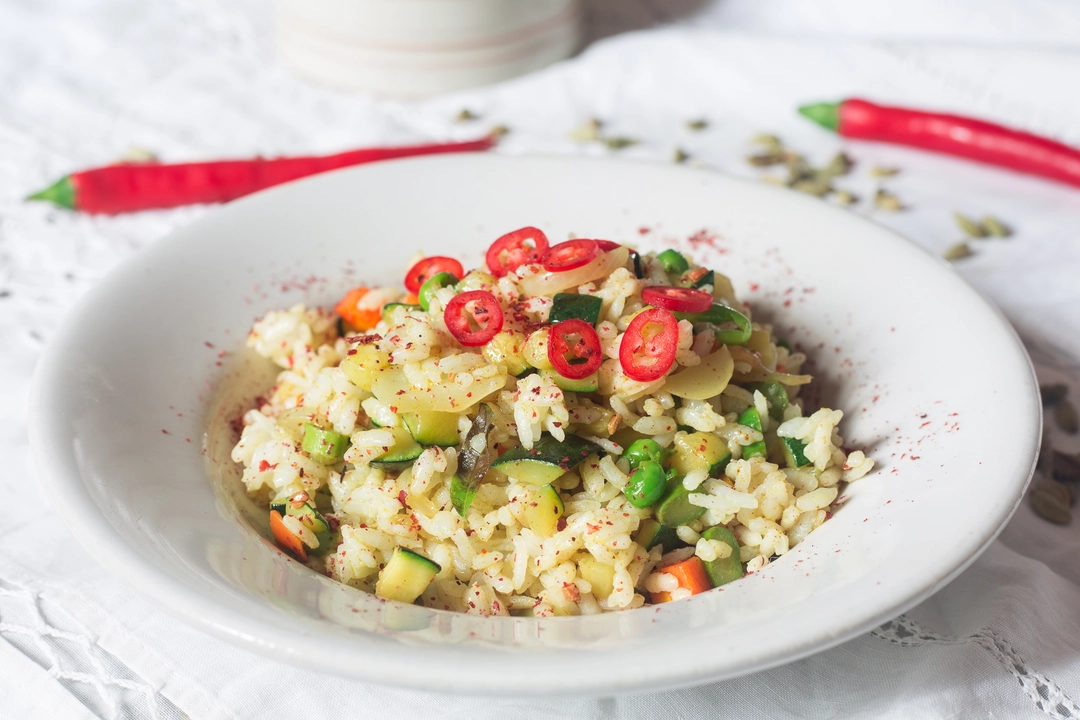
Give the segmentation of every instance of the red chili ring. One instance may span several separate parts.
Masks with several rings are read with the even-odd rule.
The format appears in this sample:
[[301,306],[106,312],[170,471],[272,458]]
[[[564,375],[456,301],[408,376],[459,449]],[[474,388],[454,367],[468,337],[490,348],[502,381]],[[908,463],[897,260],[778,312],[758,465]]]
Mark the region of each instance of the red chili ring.
[[595,241],[586,239],[575,239],[556,244],[550,248],[544,256],[543,263],[545,269],[551,272],[564,272],[581,267],[589,263],[600,253],[600,249]]
[[463,346],[472,347],[485,345],[502,329],[504,320],[503,312],[495,296],[488,291],[476,290],[458,294],[449,301],[444,312],[444,321],[449,331]]
[[406,275],[404,283],[409,292],[418,293],[424,282],[440,272],[448,272],[458,278],[464,277],[464,269],[461,263],[453,258],[442,256],[430,256],[422,259],[412,266]]
[[[679,330],[678,322],[670,312],[661,308],[652,307],[647,309],[635,316],[628,326],[620,345],[619,359],[624,373],[632,379],[641,382],[650,382],[661,378],[673,366],[678,347]],[[660,331],[649,335],[645,334],[650,325],[661,325]],[[651,363],[641,363],[638,358],[649,359]]]
[[713,298],[710,294],[700,290],[668,286],[652,286],[645,288],[642,292],[642,300],[647,304],[673,312],[685,312],[689,313],[704,312],[712,306]]
[[[558,323],[551,327],[548,344],[548,358],[558,374],[567,379],[576,380],[584,379],[598,370],[603,360],[603,355],[599,337],[592,324],[577,318],[573,318]],[[578,335],[576,340],[570,341],[573,335]]]
[[490,271],[497,277],[501,277],[526,264],[540,263],[549,248],[549,242],[544,232],[537,228],[528,226],[503,235],[490,246],[486,254],[486,263]]

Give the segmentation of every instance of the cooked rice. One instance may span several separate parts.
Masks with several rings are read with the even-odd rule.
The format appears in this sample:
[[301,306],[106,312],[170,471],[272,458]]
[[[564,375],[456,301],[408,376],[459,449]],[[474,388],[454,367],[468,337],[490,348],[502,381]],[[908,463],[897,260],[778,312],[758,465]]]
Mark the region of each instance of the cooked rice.
[[[459,416],[460,441],[464,441],[479,401],[488,402],[495,420],[490,442],[503,451],[518,444],[529,449],[545,434],[562,441],[571,432],[592,441],[603,450],[554,482],[566,508],[557,530],[545,538],[530,529],[526,510],[537,501],[537,488],[490,471],[464,517],[453,510],[450,485],[458,466],[458,449],[427,447],[407,470],[388,473],[369,464],[396,444],[393,430],[404,423],[393,404],[355,385],[338,364],[361,344],[337,336],[334,314],[300,305],[267,315],[253,325],[247,345],[283,369],[264,403],[248,412],[231,458],[244,466],[243,481],[250,495],[267,504],[306,491],[340,526],[340,544],[330,554],[308,562],[340,582],[371,592],[395,548],[411,548],[442,567],[419,601],[426,606],[483,615],[532,614],[537,616],[587,614],[641,607],[650,593],[665,592],[674,600],[689,594],[664,567],[695,556],[709,563],[734,553],[726,543],[701,537],[707,527],[725,525],[739,541],[738,556],[752,573],[790,550],[827,519],[842,482],[853,482],[870,472],[874,462],[859,450],[846,454],[837,427],[844,413],[824,407],[805,417],[797,383],[786,387],[791,401],[779,422],[771,418],[764,394],[735,380],[710,400],[677,400],[664,389],[664,379],[642,383],[625,375],[618,359],[620,342],[632,317],[643,308],[642,288],[669,282],[659,262],[647,254],[643,281],[625,267],[576,288],[576,292],[602,299],[598,333],[605,359],[599,372],[600,398],[563,391],[548,377],[537,373],[517,378],[488,349],[459,347],[443,323],[442,310],[457,290],[443,287],[431,300],[431,313],[396,305],[371,333],[378,336],[378,349],[414,388],[485,388]],[[640,526],[654,511],[632,506],[624,494],[630,467],[619,456],[633,437],[651,436],[663,447],[672,447],[678,432],[714,433],[733,453],[720,478],[696,468],[682,478],[691,504],[706,509],[702,518],[675,530],[685,547],[663,554],[659,546],[648,552],[634,540]],[[303,424],[310,421],[350,437],[344,461],[329,467],[313,461],[300,447]],[[538,276],[537,266],[526,266],[497,280],[485,271],[469,272],[458,288],[491,290],[506,304],[519,301],[521,281]],[[776,344],[770,325],[753,324],[762,339],[756,345],[764,373],[798,374],[806,357]],[[690,321],[680,321],[675,370],[699,365],[715,343],[712,329],[694,334]],[[517,319],[507,312],[507,330],[525,333],[529,324],[546,320],[551,298],[534,296],[516,305]],[[809,468],[781,467],[778,447],[782,437],[804,441]],[[610,571],[612,591],[608,595],[583,575],[581,560],[589,557]],[[293,517],[282,521],[309,548],[316,549],[316,535]],[[383,287],[365,296],[365,308],[399,299],[400,291]],[[717,295],[749,315],[749,308],[736,302],[727,279],[717,275]],[[757,407],[763,431],[738,423],[740,412]],[[764,440],[771,458],[744,458],[745,447]],[[755,372],[749,359],[734,362],[736,376]]]

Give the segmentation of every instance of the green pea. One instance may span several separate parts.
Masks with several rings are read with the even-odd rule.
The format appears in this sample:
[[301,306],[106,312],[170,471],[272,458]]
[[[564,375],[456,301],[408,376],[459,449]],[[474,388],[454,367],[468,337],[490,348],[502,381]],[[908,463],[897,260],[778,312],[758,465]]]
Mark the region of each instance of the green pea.
[[653,461],[658,463],[662,463],[668,453],[655,441],[651,439],[640,439],[634,441],[624,452],[621,458],[627,460],[631,471],[636,470],[644,461]]
[[689,269],[689,264],[685,257],[678,252],[672,249],[668,249],[658,254],[657,259],[667,273],[680,275]]
[[666,486],[666,475],[662,467],[658,462],[651,460],[645,460],[631,474],[623,491],[630,503],[639,508],[646,508],[658,501],[664,493]]
[[439,289],[457,284],[460,280],[456,276],[448,272],[441,272],[434,275],[424,282],[418,293],[419,302],[421,307],[424,311],[428,311],[431,299]]

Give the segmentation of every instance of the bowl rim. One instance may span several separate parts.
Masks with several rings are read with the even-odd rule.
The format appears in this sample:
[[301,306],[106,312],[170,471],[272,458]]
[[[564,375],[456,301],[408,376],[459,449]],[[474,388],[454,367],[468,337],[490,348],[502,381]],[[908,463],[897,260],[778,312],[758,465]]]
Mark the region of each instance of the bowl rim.
[[[284,660],[336,675],[359,678],[359,674],[341,666],[337,654],[321,655],[318,640],[309,634],[271,643],[261,639],[266,629],[262,621],[221,605],[175,579],[123,539],[98,507],[76,468],[50,449],[49,429],[56,401],[59,349],[81,315],[107,293],[110,284],[167,249],[240,209],[289,196],[294,186],[316,183],[371,171],[365,166],[338,170],[291,182],[254,194],[217,209],[141,249],[114,267],[69,310],[36,365],[31,386],[28,417],[30,446],[38,474],[55,509],[76,538],[103,566],[176,618],[211,635],[279,661]],[[1036,424],[1028,442],[1029,468],[1015,498],[977,532],[972,543],[974,550],[942,572],[930,576],[919,588],[902,599],[853,618],[842,627],[808,634],[798,645],[760,657],[740,668],[720,671],[706,664],[693,673],[678,667],[662,668],[650,681],[629,687],[609,677],[597,683],[578,677],[559,691],[567,695],[633,693],[675,688],[742,676],[792,662],[841,644],[893,618],[930,597],[968,568],[999,535],[1022,501],[1033,474],[1041,445],[1042,405],[1037,400],[1037,375],[1018,334],[997,306],[950,268],[950,272],[961,290],[971,293],[991,312],[1012,349],[1028,368],[1028,376],[1017,381],[1029,383]],[[579,163],[642,167],[650,163],[580,157],[479,155],[410,158],[380,165],[414,165],[419,172],[427,164],[473,162],[566,164],[567,168]],[[457,688],[451,681],[434,683],[431,678],[389,674],[385,671],[364,680],[405,688],[467,694],[471,688]],[[681,167],[663,169],[683,173],[707,173],[716,181],[754,187],[754,191],[775,192],[780,202],[815,202],[785,190],[715,172]],[[916,244],[866,218],[852,216],[850,220],[862,222],[879,238],[944,265],[943,261]],[[518,681],[484,690],[487,694],[514,696],[548,696],[552,690]],[[487,618],[491,622],[508,622],[518,618]],[[403,660],[413,651],[401,648]]]

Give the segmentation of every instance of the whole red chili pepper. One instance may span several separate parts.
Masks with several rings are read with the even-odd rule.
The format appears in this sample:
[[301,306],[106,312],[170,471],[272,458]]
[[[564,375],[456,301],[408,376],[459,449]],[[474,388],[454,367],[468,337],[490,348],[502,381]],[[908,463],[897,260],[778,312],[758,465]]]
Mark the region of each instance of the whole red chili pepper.
[[1047,178],[1080,187],[1080,150],[1047,138],[968,117],[878,105],[861,99],[848,99],[838,103],[820,103],[800,107],[799,112],[815,122],[845,137],[894,143],[944,153]]
[[200,162],[179,164],[125,163],[77,172],[63,178],[48,188],[32,195],[27,199],[49,201],[61,207],[91,213],[113,214],[194,204],[226,202],[281,183],[330,170],[382,160],[421,155],[488,150],[496,143],[493,136],[474,141],[384,148],[365,148],[332,155]]

